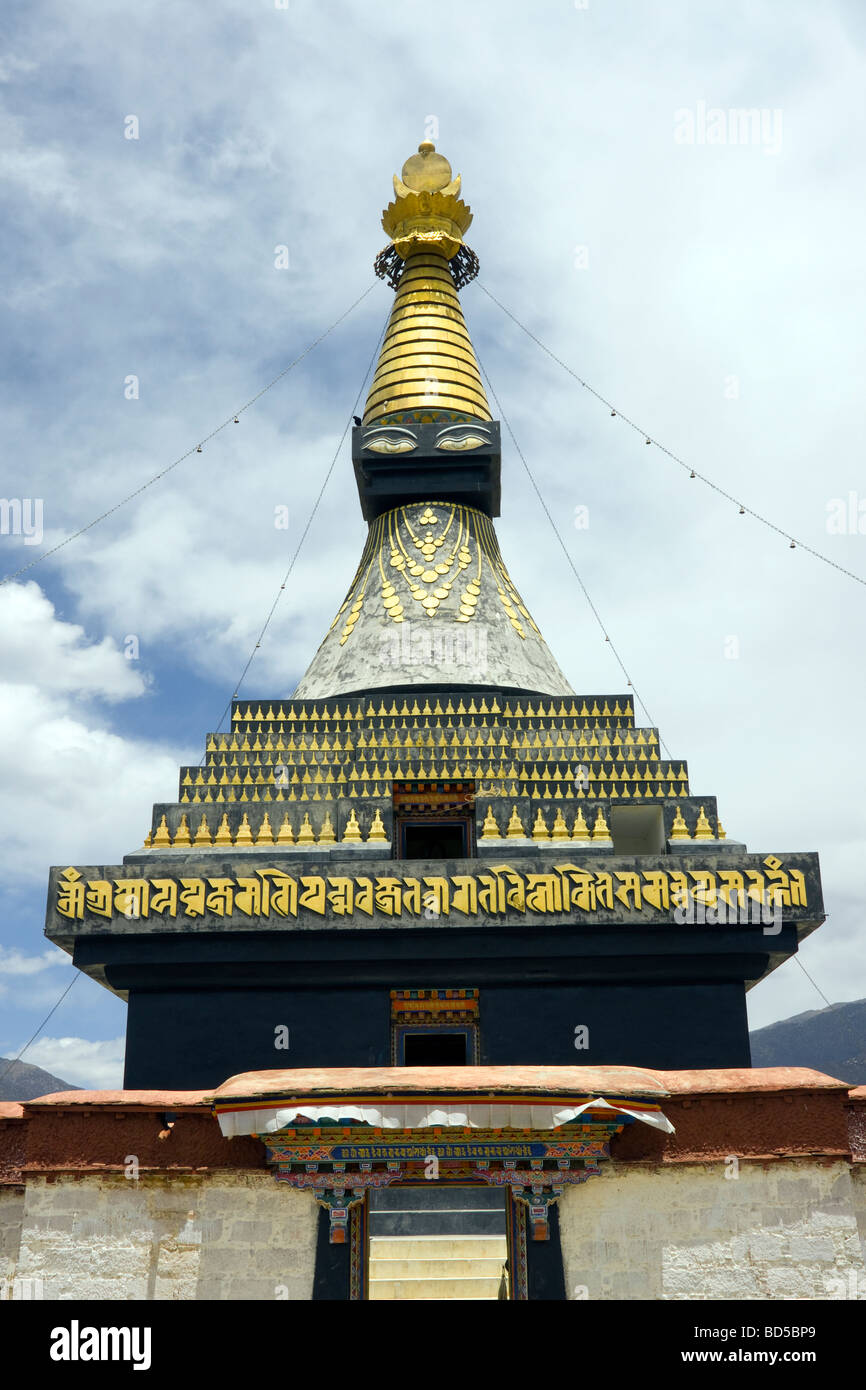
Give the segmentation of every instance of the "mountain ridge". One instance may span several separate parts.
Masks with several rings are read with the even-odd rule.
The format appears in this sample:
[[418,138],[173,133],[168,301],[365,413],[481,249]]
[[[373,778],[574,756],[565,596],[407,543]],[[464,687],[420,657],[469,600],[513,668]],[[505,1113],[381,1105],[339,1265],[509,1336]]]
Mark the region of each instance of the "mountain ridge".
[[0,1058],[0,1101],[25,1101],[57,1091],[81,1089],[34,1065],[7,1058]]
[[809,1010],[750,1033],[753,1067],[789,1066],[810,1067],[853,1085],[866,1085],[866,998],[832,1005],[821,1010]]

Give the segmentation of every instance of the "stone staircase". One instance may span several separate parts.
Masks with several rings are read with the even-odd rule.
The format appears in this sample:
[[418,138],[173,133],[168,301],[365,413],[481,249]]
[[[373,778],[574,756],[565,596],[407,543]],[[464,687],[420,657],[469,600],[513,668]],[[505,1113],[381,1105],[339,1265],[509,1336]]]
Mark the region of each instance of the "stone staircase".
[[428,1189],[382,1189],[371,1194],[369,1277],[368,1298],[372,1300],[461,1300],[498,1299],[506,1252],[504,1197],[501,1190],[442,1188],[432,1186]]

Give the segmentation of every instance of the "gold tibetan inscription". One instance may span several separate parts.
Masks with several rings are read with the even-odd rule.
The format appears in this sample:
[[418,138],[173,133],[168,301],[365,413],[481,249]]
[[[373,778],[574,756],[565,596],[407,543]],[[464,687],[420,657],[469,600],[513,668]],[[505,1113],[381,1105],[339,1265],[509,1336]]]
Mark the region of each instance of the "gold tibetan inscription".
[[668,913],[681,908],[688,923],[693,906],[700,905],[698,920],[712,925],[711,911],[722,921],[754,922],[762,911],[807,906],[806,881],[801,870],[786,870],[777,857],[767,856],[760,870],[714,869],[619,871],[589,870],[572,863],[557,863],[545,872],[523,872],[508,864],[491,865],[475,873],[417,878],[390,876],[291,875],[277,868],[259,869],[254,875],[232,877],[134,878],[86,880],[76,868],[66,868],[58,878],[56,908],[59,917],[80,921],[90,914],[103,918],[199,918],[208,913],[221,918],[297,918],[300,914],[352,916],[437,919],[455,914],[465,918],[518,915],[594,914],[601,910]]

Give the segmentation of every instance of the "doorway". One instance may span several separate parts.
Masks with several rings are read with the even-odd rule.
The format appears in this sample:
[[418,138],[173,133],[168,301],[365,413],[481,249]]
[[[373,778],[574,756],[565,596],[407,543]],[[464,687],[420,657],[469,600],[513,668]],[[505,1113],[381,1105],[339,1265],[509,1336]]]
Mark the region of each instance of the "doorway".
[[400,859],[442,860],[471,858],[475,856],[475,782],[404,781],[394,782],[392,787],[394,822],[394,856]]
[[401,820],[399,824],[401,842],[398,846],[400,858],[432,860],[449,859],[461,859],[469,857],[469,825],[468,818],[449,820]]
[[368,1299],[373,1300],[489,1300],[511,1297],[507,1265],[506,1194],[503,1189],[480,1186],[461,1187],[432,1182],[370,1189],[369,1197],[369,1256]]

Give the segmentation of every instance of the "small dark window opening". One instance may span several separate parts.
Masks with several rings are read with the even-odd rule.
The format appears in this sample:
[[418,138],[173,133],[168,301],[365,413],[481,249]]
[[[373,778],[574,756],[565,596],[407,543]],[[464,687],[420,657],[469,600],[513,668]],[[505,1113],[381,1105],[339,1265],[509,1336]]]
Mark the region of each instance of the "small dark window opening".
[[459,859],[468,857],[467,831],[469,827],[463,823],[445,823],[432,820],[426,823],[405,824],[403,828],[404,840],[402,857],[409,859],[426,859],[433,860],[454,858]]
[[638,806],[611,808],[611,829],[615,855],[658,855],[666,853],[662,807]]
[[405,1065],[411,1066],[430,1065],[438,1066],[459,1065],[467,1065],[467,1035],[463,1033],[448,1033],[441,1030],[429,1033],[415,1033],[407,1034],[404,1039],[404,1049]]

